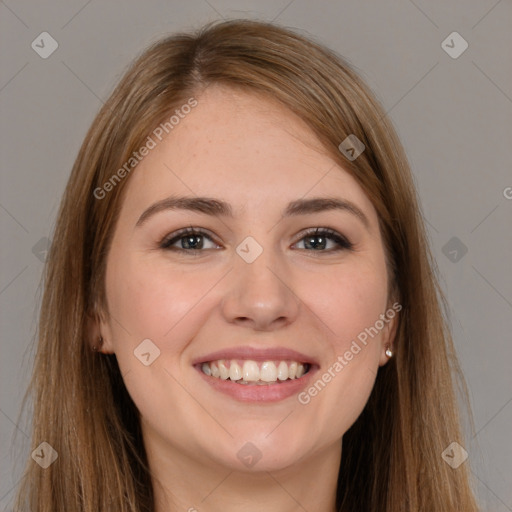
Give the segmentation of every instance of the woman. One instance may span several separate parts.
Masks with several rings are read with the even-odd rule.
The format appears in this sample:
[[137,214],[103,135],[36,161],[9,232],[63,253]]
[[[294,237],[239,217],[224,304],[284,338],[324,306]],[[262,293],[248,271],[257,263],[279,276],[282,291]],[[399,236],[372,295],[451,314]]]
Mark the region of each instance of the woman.
[[[177,35],[156,43],[133,64],[95,119],[79,153],[61,207],[49,257],[40,322],[40,338],[32,386],[35,402],[32,457],[19,496],[18,510],[57,511],[293,510],[326,511],[477,511],[468,478],[452,380],[455,357],[411,176],[404,152],[381,106],[347,63],[320,45],[279,27],[254,21],[230,21],[208,25],[198,35]],[[446,449],[459,463],[447,464]]]

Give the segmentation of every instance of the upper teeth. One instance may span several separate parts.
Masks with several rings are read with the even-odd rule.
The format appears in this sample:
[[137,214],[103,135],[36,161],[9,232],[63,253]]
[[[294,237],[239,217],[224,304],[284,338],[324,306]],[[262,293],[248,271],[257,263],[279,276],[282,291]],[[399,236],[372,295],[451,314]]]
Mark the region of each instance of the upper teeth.
[[251,360],[245,360],[241,364],[236,360],[220,360],[203,363],[201,369],[206,375],[225,380],[229,379],[241,383],[257,382],[259,381],[267,383],[299,378],[306,372],[305,366],[301,363],[294,361],[271,361],[259,362]]

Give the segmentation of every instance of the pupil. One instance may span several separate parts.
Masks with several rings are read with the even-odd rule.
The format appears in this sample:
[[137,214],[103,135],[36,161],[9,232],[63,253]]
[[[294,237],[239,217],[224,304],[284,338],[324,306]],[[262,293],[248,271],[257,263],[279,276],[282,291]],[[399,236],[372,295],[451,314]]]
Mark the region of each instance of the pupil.
[[191,235],[185,238],[184,237],[186,247],[182,247],[185,249],[198,249],[202,247],[202,245],[200,241],[198,241],[201,235]]
[[[306,239],[306,246],[309,246],[308,245],[314,249],[323,248],[325,248],[325,238],[320,236],[315,236],[308,239]],[[315,241],[315,240],[320,240],[316,242]]]

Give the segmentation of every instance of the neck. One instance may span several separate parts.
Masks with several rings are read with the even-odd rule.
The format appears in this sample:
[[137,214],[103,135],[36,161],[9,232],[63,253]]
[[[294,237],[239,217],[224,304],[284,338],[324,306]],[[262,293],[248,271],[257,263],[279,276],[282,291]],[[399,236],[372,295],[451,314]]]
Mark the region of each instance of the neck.
[[289,467],[270,471],[250,471],[244,472],[212,463],[208,464],[202,459],[194,459],[175,447],[164,446],[154,440],[145,443],[154,484],[155,512],[173,512],[177,511],[198,512],[246,512],[253,511],[256,503],[258,509],[270,512],[290,512],[316,510],[314,512],[336,512],[335,504],[338,474],[341,455],[341,442],[325,448],[320,452]]

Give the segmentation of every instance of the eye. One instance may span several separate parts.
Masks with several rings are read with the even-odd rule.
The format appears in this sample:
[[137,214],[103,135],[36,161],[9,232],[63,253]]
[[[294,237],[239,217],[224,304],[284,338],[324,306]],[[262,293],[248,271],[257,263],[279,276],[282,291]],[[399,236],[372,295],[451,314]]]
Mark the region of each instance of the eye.
[[[160,244],[160,248],[168,250],[188,252],[194,251],[198,251],[206,249],[215,249],[219,247],[213,240],[211,236],[205,231],[199,228],[188,227],[180,230],[165,237]],[[210,243],[211,247],[208,247],[208,243]],[[207,241],[205,247],[205,240]]]
[[[196,251],[202,252],[204,250],[218,249],[219,245],[215,242],[209,233],[200,228],[187,227],[165,237],[160,243],[160,248],[167,250],[177,251],[187,253],[192,253]],[[294,246],[303,243],[304,247],[300,250],[312,250],[316,252],[334,252],[344,250],[351,250],[354,246],[346,237],[329,228],[314,228],[303,233],[303,237]]]
[[321,252],[333,252],[343,250],[353,250],[353,244],[344,236],[331,229],[325,228],[313,228],[315,229],[308,230],[299,241],[298,243],[304,242],[304,250],[311,250]]

